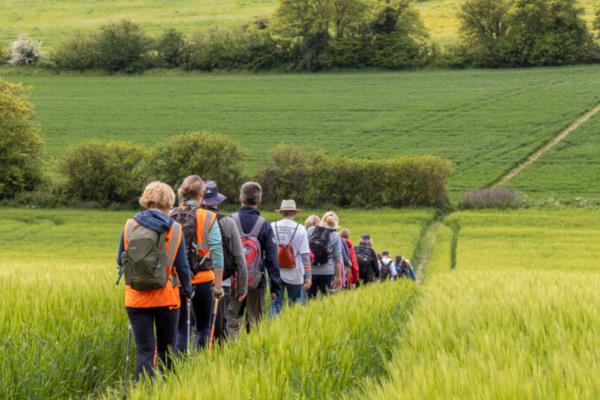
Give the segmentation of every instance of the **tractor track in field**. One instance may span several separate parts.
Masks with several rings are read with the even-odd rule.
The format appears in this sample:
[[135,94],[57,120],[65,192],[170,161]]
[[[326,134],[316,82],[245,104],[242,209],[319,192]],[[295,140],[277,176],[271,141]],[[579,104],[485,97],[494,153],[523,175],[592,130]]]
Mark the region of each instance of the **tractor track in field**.
[[494,183],[490,186],[500,186],[504,185],[526,168],[536,161],[547,152],[562,141],[570,134],[595,115],[600,112],[600,103],[598,103],[575,121],[552,138],[542,146],[529,155],[515,167],[501,177]]

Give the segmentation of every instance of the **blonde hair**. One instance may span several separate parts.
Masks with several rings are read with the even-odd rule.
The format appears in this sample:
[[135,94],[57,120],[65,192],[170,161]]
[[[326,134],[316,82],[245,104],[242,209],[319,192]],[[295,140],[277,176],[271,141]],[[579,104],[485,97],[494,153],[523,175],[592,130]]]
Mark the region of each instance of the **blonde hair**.
[[168,210],[174,207],[175,201],[175,194],[172,188],[167,184],[159,181],[155,181],[150,183],[146,186],[142,195],[139,200],[140,205],[145,208],[155,208],[161,210]]
[[304,224],[305,228],[308,228],[312,226],[316,226],[320,224],[320,218],[316,215],[312,214],[314,215],[311,215],[306,219]]
[[338,227],[339,223],[339,219],[336,213],[332,211],[329,211],[325,213],[321,219],[321,226],[326,227],[333,228]]
[[178,194],[180,201],[195,200],[204,194],[205,188],[204,182],[199,176],[195,175],[191,175],[184,179],[181,185],[178,189]]

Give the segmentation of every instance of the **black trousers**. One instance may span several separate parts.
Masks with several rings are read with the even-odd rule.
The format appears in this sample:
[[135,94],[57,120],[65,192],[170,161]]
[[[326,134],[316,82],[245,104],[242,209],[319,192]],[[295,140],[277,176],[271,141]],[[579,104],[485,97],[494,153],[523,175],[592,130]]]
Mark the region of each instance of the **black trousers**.
[[[154,376],[155,358],[159,363],[159,367],[169,369],[171,368],[171,355],[175,341],[177,324],[179,313],[179,309],[175,309],[171,310],[167,307],[157,307],[153,308],[126,308],[127,314],[134,333],[136,346],[136,358],[135,379],[138,380],[143,372],[152,378]],[[154,331],[156,328],[156,337]]]
[[[193,285],[195,292],[194,296],[191,301],[195,320],[195,344],[194,348],[205,348],[208,342],[210,334],[213,306],[213,281]],[[181,295],[181,312],[179,317],[175,347],[178,352],[185,352],[187,349],[188,338],[187,331],[187,299]]]
[[308,291],[309,298],[314,298],[320,293],[324,295],[328,295],[328,289],[330,288],[333,277],[333,275],[312,275],[312,285]]

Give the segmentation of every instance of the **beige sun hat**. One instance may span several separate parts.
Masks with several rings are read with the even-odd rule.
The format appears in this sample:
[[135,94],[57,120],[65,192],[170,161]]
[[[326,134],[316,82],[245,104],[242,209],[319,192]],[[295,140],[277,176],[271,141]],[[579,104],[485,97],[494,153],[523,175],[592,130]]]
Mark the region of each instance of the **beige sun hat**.
[[282,200],[280,208],[276,210],[275,211],[279,213],[281,212],[288,211],[293,211],[298,212],[302,210],[298,209],[297,209],[295,200],[291,199],[287,199],[289,200]]

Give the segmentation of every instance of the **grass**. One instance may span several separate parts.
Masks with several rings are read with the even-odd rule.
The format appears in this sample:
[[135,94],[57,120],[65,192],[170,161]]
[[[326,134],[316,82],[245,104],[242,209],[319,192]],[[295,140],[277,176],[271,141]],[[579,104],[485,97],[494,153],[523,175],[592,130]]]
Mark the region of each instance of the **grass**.
[[[26,32],[38,39],[43,40],[47,47],[51,47],[61,39],[79,30],[91,29],[108,22],[124,18],[130,19],[140,24],[151,33],[158,33],[167,28],[174,27],[184,32],[189,33],[217,26],[237,26],[251,22],[257,18],[270,16],[277,4],[277,0],[223,0],[219,1],[207,0],[172,0],[168,2],[157,0],[116,0],[112,1],[90,0],[83,2],[75,0],[60,0],[51,2],[42,0],[1,0],[0,5],[4,12],[0,16],[0,42],[8,42],[16,37],[19,33]],[[459,25],[457,15],[463,0],[422,0],[415,3],[433,40],[443,44],[451,43],[457,40]],[[595,7],[595,0],[580,0],[580,4],[586,8],[586,20],[591,21]]]
[[537,161],[508,183],[511,188],[522,191],[537,202],[555,202],[583,204],[587,202],[596,202],[600,197],[600,161],[597,156],[600,151],[600,115],[596,115],[575,131]]
[[[206,399],[325,399],[338,398],[367,376],[374,378],[383,374],[385,361],[389,356],[397,335],[402,331],[403,324],[407,318],[417,291],[414,283],[406,281],[401,283],[395,282],[341,294],[325,301],[312,302],[305,308],[285,311],[282,316],[268,324],[263,324],[256,333],[241,336],[240,340],[220,350],[211,357],[203,352],[179,368],[176,375],[168,377],[165,384],[149,385],[134,392],[133,399],[160,399],[183,398]],[[200,375],[203,384],[197,384]]]
[[177,76],[101,76],[85,75],[29,76],[3,70],[9,79],[33,86],[31,99],[37,109],[37,121],[41,124],[48,154],[52,158],[59,156],[68,145],[92,138],[133,140],[150,145],[164,142],[170,135],[181,132],[206,130],[224,133],[241,142],[247,152],[247,165],[251,168],[264,160],[269,150],[281,142],[300,145],[308,151],[321,150],[356,157],[385,158],[402,154],[435,154],[451,160],[456,164],[456,172],[450,180],[449,189],[455,201],[465,191],[490,184],[547,140],[600,100],[600,69],[596,66],[581,67],[511,70],[430,71],[401,73],[346,73],[286,75],[249,75],[189,74]]
[[541,210],[463,212],[454,214],[446,221],[457,223],[460,227],[457,252],[457,268],[461,270],[486,270],[508,269],[516,271],[531,270],[598,271],[598,249],[597,244],[600,237],[600,212],[596,210],[577,209]]
[[[105,392],[117,386],[123,372],[123,361],[127,322],[123,306],[123,287],[114,286],[116,248],[122,226],[132,213],[82,210],[50,210],[0,209],[0,256],[3,262],[0,266],[0,363],[0,398],[80,398],[92,393]],[[354,239],[362,232],[369,230],[378,246],[387,246],[391,251],[411,254],[422,226],[434,215],[431,210],[377,211],[344,210],[339,214],[342,224],[351,228]],[[360,331],[354,327],[356,335],[345,339],[357,346],[371,346],[379,340],[391,340],[390,331]],[[369,360],[369,366],[382,365],[384,358],[378,353],[345,360],[350,363],[344,379],[362,368],[353,363]],[[386,307],[398,306],[396,317],[402,319],[403,302],[408,300],[415,294],[407,287],[404,291],[388,296]],[[305,313],[303,318],[310,318],[328,307],[340,310],[341,298],[331,305],[321,303]],[[358,311],[343,314],[347,325],[339,325],[339,331],[365,316]],[[324,330],[321,340],[333,344],[343,335],[328,339]],[[359,301],[372,296],[366,292],[348,299]],[[301,314],[289,313],[285,321],[297,321]],[[371,336],[371,342],[360,343],[361,332]],[[243,340],[259,342],[265,338],[255,335]],[[384,295],[366,301],[374,307]],[[324,363],[333,362],[334,358],[322,358]],[[378,319],[393,315],[385,312]],[[265,329],[275,335],[274,327]],[[328,353],[318,357],[335,357]],[[272,218],[274,213],[266,213],[267,218]],[[374,215],[381,217],[374,222]]]
[[518,273],[502,270],[501,264],[496,271],[474,271],[440,274],[426,285],[420,305],[416,308],[397,349],[388,367],[389,380],[382,385],[370,384],[360,398],[366,399],[388,399],[392,398],[413,399],[570,399],[597,398],[600,394],[600,387],[597,377],[600,372],[600,320],[597,310],[600,305],[600,273],[531,271]]

